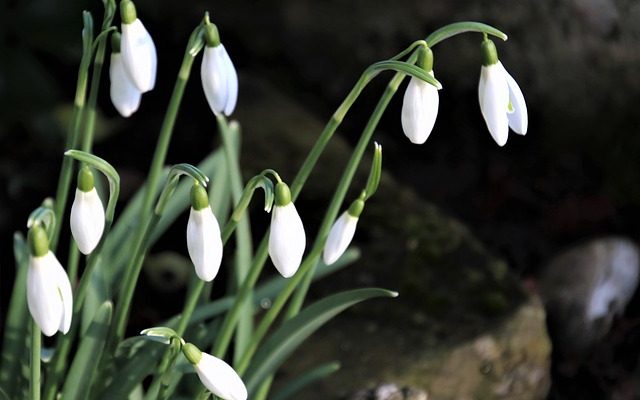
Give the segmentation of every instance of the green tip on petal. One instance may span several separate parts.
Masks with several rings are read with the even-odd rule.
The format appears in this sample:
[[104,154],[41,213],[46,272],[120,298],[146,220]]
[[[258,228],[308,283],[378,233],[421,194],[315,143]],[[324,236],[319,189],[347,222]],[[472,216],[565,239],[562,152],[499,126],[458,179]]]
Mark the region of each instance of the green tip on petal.
[[38,224],[36,224],[30,228],[28,234],[28,242],[31,255],[35,257],[39,257],[43,256],[47,254],[49,250],[49,241],[46,233],[44,229]]
[[198,211],[209,207],[209,199],[206,191],[200,184],[196,182],[192,187],[191,192],[191,204],[194,210]]
[[120,2],[120,10],[122,23],[127,24],[127,25],[133,23],[137,18],[137,14],[135,4],[129,0],[125,0]]
[[350,216],[357,218],[360,216],[364,208],[365,202],[360,198],[358,198],[351,204],[347,211]]
[[111,44],[112,52],[115,53],[120,53],[121,51],[121,34],[116,31],[112,34],[111,39]]
[[427,45],[419,47],[417,65],[427,72],[433,71],[433,52]]
[[216,47],[221,44],[220,38],[218,30],[216,25],[212,23],[205,24],[205,29],[204,36],[207,47]]
[[182,351],[184,355],[187,359],[192,365],[197,365],[200,361],[202,357],[202,352],[194,345],[190,343],[187,343],[182,346]]
[[482,41],[482,64],[485,66],[489,66],[498,63],[498,55],[496,47],[493,41],[487,38]]
[[291,194],[288,185],[283,182],[278,182],[275,187],[275,206],[285,206],[291,202]]
[[88,192],[94,189],[94,178],[93,174],[88,166],[83,166],[78,173],[77,182],[77,188],[83,192]]

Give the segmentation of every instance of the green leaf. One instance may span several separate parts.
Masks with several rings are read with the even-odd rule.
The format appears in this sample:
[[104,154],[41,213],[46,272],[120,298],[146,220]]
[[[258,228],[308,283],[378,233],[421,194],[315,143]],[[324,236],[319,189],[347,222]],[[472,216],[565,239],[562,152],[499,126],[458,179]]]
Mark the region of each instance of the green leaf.
[[3,344],[1,357],[0,384],[10,398],[19,398],[18,393],[23,362],[27,364],[29,359],[25,346],[25,338],[29,337],[28,330],[28,322],[32,319],[27,311],[26,296],[26,280],[28,265],[28,247],[22,234],[17,231],[14,235],[14,254],[16,262],[16,273],[13,290],[10,301],[5,324]]
[[262,380],[273,374],[286,358],[305,340],[320,327],[338,314],[351,306],[367,299],[378,297],[396,297],[398,292],[375,288],[351,290],[332,295],[320,300],[303,310],[295,317],[285,322],[276,330],[270,336],[256,353],[244,377],[249,393],[253,392],[258,386]]
[[116,360],[117,365],[111,377],[111,380],[99,398],[104,400],[125,399],[141,384],[145,377],[149,375],[154,371],[161,356],[166,349],[166,345],[142,339],[141,337],[135,337],[136,341],[142,340],[142,343],[133,354],[128,354],[127,360]]
[[465,21],[449,24],[431,33],[425,40],[430,47],[432,47],[441,42],[453,36],[467,32],[477,32],[495,36],[505,41],[509,38],[507,35],[499,30],[489,25],[477,22]]
[[340,362],[332,362],[326,363],[305,372],[289,380],[285,387],[271,397],[271,400],[287,400],[291,398],[307,386],[327,377],[340,369]]
[[111,301],[105,301],[98,310],[92,323],[82,337],[79,347],[67,375],[62,391],[62,398],[66,400],[83,399],[88,398],[93,378],[103,351],[109,330],[112,314],[113,307]]
[[89,278],[88,286],[82,306],[81,335],[83,335],[89,327],[92,322],[93,318],[97,313],[99,309],[105,301],[109,300],[111,296],[107,277],[106,264],[104,264],[102,255],[98,255],[99,259],[95,260],[96,264]]

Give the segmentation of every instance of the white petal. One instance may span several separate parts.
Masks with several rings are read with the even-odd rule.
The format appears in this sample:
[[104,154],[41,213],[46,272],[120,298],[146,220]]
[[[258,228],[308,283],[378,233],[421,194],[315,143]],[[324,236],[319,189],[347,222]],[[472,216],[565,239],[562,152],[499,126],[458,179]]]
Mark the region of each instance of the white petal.
[[236,106],[238,94],[238,80],[237,73],[232,61],[223,45],[221,44],[218,46],[222,48],[222,58],[224,69],[224,76],[227,86],[227,97],[224,108],[224,113],[227,117],[232,114]]
[[[421,144],[426,141],[432,130],[437,116],[439,103],[439,98],[437,90],[434,86],[412,76],[404,96],[401,117],[403,131],[413,144]],[[433,70],[431,74],[433,77]]]
[[326,265],[330,265],[337,261],[347,248],[352,241],[356,228],[358,222],[358,218],[352,216],[345,210],[338,219],[334,223],[329,233],[323,252],[323,260]]
[[195,267],[196,273],[201,280],[210,281],[214,279],[218,272],[221,264],[223,248],[219,224],[210,207],[197,211],[191,208],[190,215],[187,227],[187,246],[190,257]]
[[291,202],[285,206],[273,206],[269,242],[269,254],[274,265],[281,275],[286,278],[293,276],[299,268],[306,244],[306,240],[304,228],[301,220],[293,203]]
[[103,233],[105,224],[105,212],[101,201],[95,188],[86,193],[76,188],[75,199],[71,208],[70,221],[71,231],[80,251],[86,255],[91,253],[99,243]]
[[121,52],[125,69],[140,92],[144,93],[153,89],[155,85],[157,65],[157,57],[155,45],[151,37],[140,20],[137,19],[130,24],[121,24],[122,33],[121,38]]
[[141,97],[141,93],[126,72],[123,63],[121,53],[112,53],[109,72],[110,76],[110,92],[111,100],[114,106],[123,117],[128,117],[134,113],[139,108]]
[[56,262],[51,264],[52,276],[55,280],[61,299],[63,307],[63,313],[58,330],[64,334],[65,334],[69,331],[73,314],[73,298],[71,286],[67,273],[51,252],[49,252]]
[[508,113],[508,123],[512,130],[518,134],[525,135],[528,127],[528,116],[526,103],[522,92],[517,83],[509,73],[503,67],[504,73],[506,77],[509,90],[509,100],[513,108],[513,111]]
[[199,377],[204,386],[215,395],[225,400],[246,400],[248,396],[246,387],[237,373],[224,361],[206,353],[202,353],[202,357],[199,363],[194,366]]
[[217,115],[223,113],[225,109],[229,95],[227,73],[228,66],[224,59],[225,51],[223,45],[213,47],[205,47],[201,68],[201,76],[203,89],[211,110]]
[[27,301],[29,310],[33,318],[45,336],[53,336],[60,327],[64,312],[64,308],[58,287],[56,283],[56,276],[54,271],[51,266],[59,263],[51,251],[40,257],[30,257],[27,275]]
[[509,89],[504,69],[499,62],[489,66],[482,66],[478,92],[479,96],[480,108],[490,133],[499,146],[503,146],[507,142],[509,125],[507,115],[509,100]]

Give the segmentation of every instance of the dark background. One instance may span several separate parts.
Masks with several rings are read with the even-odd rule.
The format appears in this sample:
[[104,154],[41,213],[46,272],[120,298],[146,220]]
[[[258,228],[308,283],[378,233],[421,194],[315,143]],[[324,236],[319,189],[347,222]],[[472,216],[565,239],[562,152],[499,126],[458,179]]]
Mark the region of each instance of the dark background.
[[[509,42],[497,44],[502,62],[520,84],[529,108],[529,132],[523,137],[511,134],[506,147],[498,148],[486,130],[477,102],[477,82],[480,66],[479,35],[463,35],[434,48],[436,77],[444,84],[440,96],[440,112],[433,133],[424,146],[411,145],[402,134],[400,120],[401,95],[392,102],[375,137],[385,145],[385,170],[427,199],[470,226],[491,251],[507,259],[512,270],[520,277],[536,276],[547,259],[564,246],[586,238],[619,233],[638,240],[640,228],[640,73],[640,6],[636,2],[607,0],[525,1],[326,1],[291,1],[177,2],[165,1],[138,1],[138,13],[155,39],[159,60],[156,90],[143,96],[141,108],[131,119],[121,119],[109,102],[106,68],[99,103],[98,139],[94,152],[113,162],[123,178],[123,200],[144,178],[188,35],[208,9],[240,74],[239,113],[251,99],[243,96],[243,82],[267,82],[321,120],[327,120],[366,65],[394,55],[413,41],[447,23],[462,20],[486,21],[509,34]],[[0,4],[0,298],[4,313],[13,280],[12,232],[25,230],[27,215],[46,197],[54,194],[74,92],[80,52],[81,9],[91,9],[98,27],[102,16],[101,1],[6,1]],[[211,115],[199,85],[199,60],[189,83],[167,162],[198,162],[217,142],[211,134]],[[341,129],[348,142],[354,143],[383,85],[382,80],[365,93]]]

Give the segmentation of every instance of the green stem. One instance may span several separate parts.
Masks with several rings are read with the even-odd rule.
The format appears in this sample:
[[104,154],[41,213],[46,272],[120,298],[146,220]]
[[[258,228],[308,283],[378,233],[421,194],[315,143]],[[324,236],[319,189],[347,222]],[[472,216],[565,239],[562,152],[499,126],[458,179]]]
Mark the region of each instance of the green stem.
[[253,400],[266,400],[268,396],[274,377],[275,376],[271,375],[264,380],[258,388],[255,395],[253,396]]
[[149,173],[144,200],[140,212],[140,220],[134,241],[134,252],[127,267],[114,320],[115,344],[123,338],[129,310],[146,251],[144,244],[145,238],[148,234],[150,225],[150,216],[155,193],[160,180],[174,126],[187,82],[189,78],[195,55],[187,51],[185,54],[163,123],[158,140]]
[[41,364],[40,360],[41,350],[41,332],[35,321],[32,321],[31,328],[31,358],[30,381],[29,389],[30,393],[29,399],[33,400],[40,400],[41,382]]
[[74,240],[70,240],[69,249],[67,265],[67,271],[69,279],[72,284],[76,281],[77,277],[79,260],[80,256],[79,255],[79,251],[76,244]]
[[[87,49],[87,36],[92,36],[85,22],[85,31],[83,31],[83,40],[85,44],[78,73],[71,127],[67,136],[66,149],[77,148],[82,125],[83,113],[85,105],[88,76],[92,53],[90,44]],[[56,221],[61,221],[65,210],[73,171],[73,160],[67,157],[63,157],[56,193],[56,200],[54,206]],[[55,253],[60,233],[61,223],[57,223],[53,230],[50,240],[50,249]]]
[[[250,344],[243,356],[236,364],[236,371],[240,374],[245,372],[253,355],[257,349],[260,342],[276,318],[291,294],[302,281],[307,282],[307,274],[311,275],[313,268],[321,254],[327,234],[338,213],[352,179],[369,142],[382,115],[405,75],[396,73],[385,90],[369,120],[342,176],[316,238],[313,248],[300,267],[299,271],[288,281],[285,287],[276,298],[268,312],[264,316],[254,333]],[[306,294],[306,286],[301,286],[292,309],[292,313],[296,310]]]
[[100,39],[100,41],[97,48],[93,66],[92,76],[86,113],[86,117],[81,149],[86,152],[91,152],[92,148],[95,130],[96,110],[97,98],[99,90],[101,75],[104,63],[104,59],[106,50],[106,37]]

